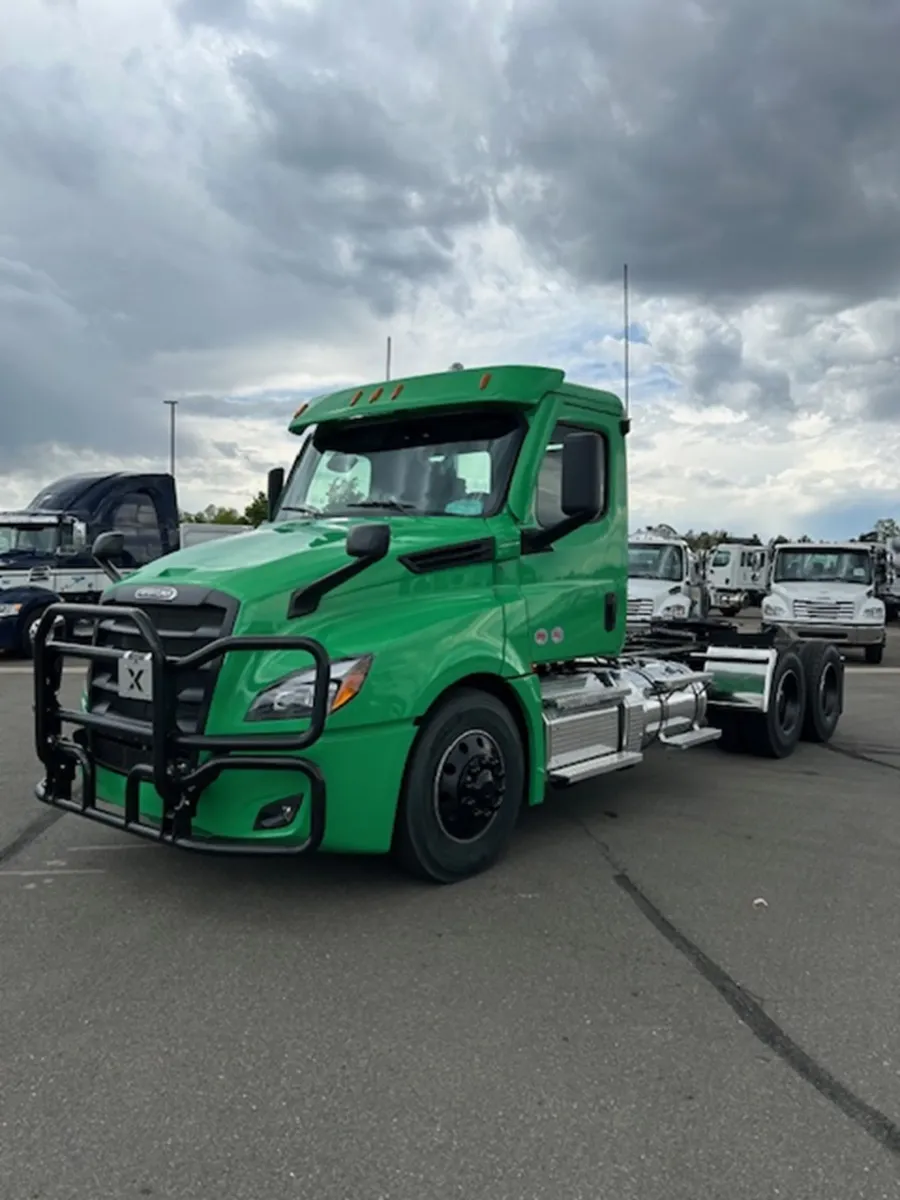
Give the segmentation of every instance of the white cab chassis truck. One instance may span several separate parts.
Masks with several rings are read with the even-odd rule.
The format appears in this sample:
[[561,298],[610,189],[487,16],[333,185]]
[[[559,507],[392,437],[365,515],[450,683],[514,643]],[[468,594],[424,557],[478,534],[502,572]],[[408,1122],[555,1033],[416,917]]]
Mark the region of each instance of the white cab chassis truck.
[[718,608],[723,615],[736,616],[745,606],[759,606],[765,594],[765,574],[768,564],[768,550],[757,537],[749,538],[727,538],[720,541],[709,555],[707,560],[706,577],[711,607]]
[[651,622],[706,618],[709,610],[708,593],[697,558],[688,543],[669,525],[660,525],[632,534],[629,538],[629,560],[627,628],[630,635],[643,636],[650,628]]
[[878,595],[885,569],[883,548],[872,542],[850,540],[846,542],[816,542],[782,543],[773,546],[768,576],[768,592],[762,603],[762,629],[781,626],[791,638],[800,641],[823,640],[842,648],[862,649],[867,663],[876,664],[882,662],[886,640],[886,606]]
[[882,594],[886,609],[886,621],[895,621],[900,613],[900,537],[892,537],[887,547],[887,551],[889,558],[889,577]]

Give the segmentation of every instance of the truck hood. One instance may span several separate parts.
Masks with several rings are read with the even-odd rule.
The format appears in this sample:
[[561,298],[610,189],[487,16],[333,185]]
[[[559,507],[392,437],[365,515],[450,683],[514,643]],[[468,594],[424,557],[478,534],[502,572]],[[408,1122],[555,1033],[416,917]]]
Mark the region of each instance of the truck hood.
[[[670,594],[670,590],[679,586],[675,581],[667,580],[636,578],[628,578],[627,593],[629,600],[651,600],[655,605],[662,602]],[[672,595],[673,601],[676,595],[673,591]]]
[[345,552],[346,530],[364,520],[391,525],[391,544],[387,558],[339,587],[333,595],[345,596],[363,587],[369,590],[383,582],[396,579],[398,571],[407,572],[395,562],[400,555],[486,537],[488,524],[483,519],[446,517],[418,518],[378,516],[286,521],[201,544],[172,553],[130,574],[126,582],[130,586],[158,581],[177,586],[178,582],[218,589],[244,602],[258,602],[274,596],[284,596],[351,562]]
[[801,600],[814,603],[819,602],[851,601],[858,602],[872,586],[860,583],[833,582],[823,583],[800,581],[775,582],[771,588],[771,594],[787,601]]
[[11,571],[28,571],[36,567],[49,567],[58,565],[59,560],[54,553],[40,552],[34,552],[27,550],[11,549],[4,551],[0,551],[0,574]]

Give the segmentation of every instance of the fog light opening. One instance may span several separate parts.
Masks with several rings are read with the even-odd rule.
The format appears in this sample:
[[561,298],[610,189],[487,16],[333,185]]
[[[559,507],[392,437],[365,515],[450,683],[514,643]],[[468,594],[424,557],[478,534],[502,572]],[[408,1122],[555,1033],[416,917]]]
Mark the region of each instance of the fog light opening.
[[254,824],[254,830],[269,830],[285,828],[294,822],[302,802],[299,796],[268,803],[260,809]]

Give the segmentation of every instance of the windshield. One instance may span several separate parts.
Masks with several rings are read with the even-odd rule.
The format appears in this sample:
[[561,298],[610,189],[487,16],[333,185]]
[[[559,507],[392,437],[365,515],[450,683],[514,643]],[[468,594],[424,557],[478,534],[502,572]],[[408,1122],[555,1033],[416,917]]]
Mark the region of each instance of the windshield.
[[289,480],[277,514],[279,518],[301,515],[343,516],[370,510],[418,515],[484,516],[496,512],[502,503],[525,427],[520,415],[510,410],[482,410],[330,424],[318,426],[300,455]]
[[682,581],[685,574],[683,551],[681,547],[667,544],[656,545],[650,544],[629,544],[629,578],[656,579],[670,581]]
[[712,559],[711,565],[714,567],[722,567],[727,566],[730,560],[730,551],[726,549],[721,549],[716,551]]
[[867,551],[779,550],[776,555],[773,573],[773,582],[811,582],[822,583],[835,582],[861,584],[871,584],[871,559]]
[[10,526],[0,527],[0,552],[12,552],[40,554],[51,554],[55,552],[59,544],[60,527],[56,524],[46,527],[31,526],[18,528]]

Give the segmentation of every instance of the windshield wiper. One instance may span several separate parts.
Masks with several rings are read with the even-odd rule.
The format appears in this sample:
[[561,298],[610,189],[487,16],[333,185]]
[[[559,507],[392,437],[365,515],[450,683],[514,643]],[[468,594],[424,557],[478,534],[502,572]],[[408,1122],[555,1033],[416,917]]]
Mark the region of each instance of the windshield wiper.
[[304,505],[282,505],[279,509],[279,514],[282,512],[297,512],[305,515],[316,516],[322,515],[320,510]]
[[371,499],[353,503],[349,503],[343,506],[349,509],[363,509],[368,508],[387,509],[401,512],[416,511],[416,506],[408,502],[402,502],[391,497],[390,499],[376,500]]

